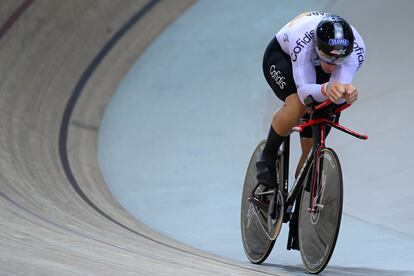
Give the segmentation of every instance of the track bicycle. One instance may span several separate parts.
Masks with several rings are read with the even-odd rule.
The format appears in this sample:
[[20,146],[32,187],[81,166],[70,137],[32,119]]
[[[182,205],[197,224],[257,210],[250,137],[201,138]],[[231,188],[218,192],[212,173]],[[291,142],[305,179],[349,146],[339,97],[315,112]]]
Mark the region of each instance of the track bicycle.
[[268,257],[279,234],[283,223],[289,223],[289,232],[287,250],[296,249],[300,250],[303,263],[308,272],[316,274],[321,272],[327,265],[334,250],[339,231],[342,213],[343,195],[343,183],[341,166],[337,155],[333,149],[326,147],[325,140],[330,128],[334,128],[360,139],[367,140],[368,136],[357,133],[338,124],[338,119],[340,112],[348,108],[350,104],[337,105],[329,100],[322,103],[315,102],[311,96],[305,98],[305,104],[309,109],[310,119],[292,129],[299,133],[306,127],[312,127],[314,144],[298,176],[290,189],[288,184],[289,166],[289,155],[290,141],[289,137],[280,147],[275,164],[276,168],[278,188],[269,190],[259,183],[256,178],[256,163],[260,156],[266,141],[262,141],[255,149],[249,163],[244,183],[241,208],[241,226],[242,240],[245,253],[250,262],[260,264]]

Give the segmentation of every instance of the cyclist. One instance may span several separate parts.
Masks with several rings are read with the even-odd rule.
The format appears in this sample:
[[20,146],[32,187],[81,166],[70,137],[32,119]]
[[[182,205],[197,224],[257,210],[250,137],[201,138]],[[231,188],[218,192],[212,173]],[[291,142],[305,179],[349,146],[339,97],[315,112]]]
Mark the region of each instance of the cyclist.
[[[273,117],[266,144],[259,160],[256,164],[257,170],[257,178],[260,184],[270,189],[277,188],[275,163],[278,149],[294,127],[306,113],[307,109],[303,100],[310,95],[319,102],[329,99],[339,104],[346,102],[351,104],[357,100],[358,96],[357,88],[351,84],[354,75],[365,60],[365,44],[359,33],[341,17],[333,14],[318,12],[307,12],[299,15],[283,27],[270,42],[264,54],[263,67],[265,78],[278,98],[284,102],[283,106],[276,111]],[[296,170],[297,175],[313,145],[312,131],[309,127],[300,134],[301,140],[302,155]]]

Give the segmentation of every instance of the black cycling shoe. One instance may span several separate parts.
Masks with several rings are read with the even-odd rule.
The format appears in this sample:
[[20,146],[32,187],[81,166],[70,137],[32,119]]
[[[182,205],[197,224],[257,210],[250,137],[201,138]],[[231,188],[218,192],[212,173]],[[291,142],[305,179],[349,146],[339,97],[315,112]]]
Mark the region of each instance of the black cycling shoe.
[[261,158],[261,159],[256,162],[257,175],[256,176],[259,183],[269,189],[275,189],[277,186],[276,170],[274,169],[272,170],[267,161]]

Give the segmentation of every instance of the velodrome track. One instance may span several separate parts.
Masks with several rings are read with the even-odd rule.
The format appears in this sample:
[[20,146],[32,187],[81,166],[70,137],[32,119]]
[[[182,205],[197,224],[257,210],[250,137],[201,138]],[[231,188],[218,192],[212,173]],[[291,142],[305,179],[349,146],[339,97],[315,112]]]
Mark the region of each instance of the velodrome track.
[[[274,31],[304,10],[318,10],[335,12],[344,16],[359,30],[368,46],[366,60],[353,81],[360,91],[359,101],[341,116],[341,124],[367,134],[371,137],[366,141],[361,141],[337,131],[331,133],[326,143],[338,152],[344,175],[344,209],[340,233],[334,254],[324,274],[329,275],[414,275],[413,201],[413,167],[411,141],[414,137],[410,113],[413,96],[411,86],[411,65],[414,59],[409,47],[410,19],[413,2],[407,1],[279,1],[263,0],[259,2],[228,0],[217,2],[200,0],[160,35],[126,75],[107,108],[99,133],[98,145],[101,168],[106,182],[119,202],[144,223],[169,236],[206,251],[246,263],[241,241],[239,221],[240,197],[244,175],[251,152],[260,140],[266,137],[272,112],[281,104],[270,91],[263,77],[261,66],[263,51]],[[300,253],[286,251],[287,226],[283,226],[275,248],[265,264],[275,270],[292,272],[296,275],[303,272]],[[299,155],[298,135],[294,133],[291,150],[292,164]],[[291,180],[295,169],[291,166]]]
[[96,134],[105,107],[116,87],[131,65],[155,37],[190,5],[192,1],[30,1],[16,1],[8,0],[0,3],[0,14],[3,25],[0,44],[1,82],[0,107],[1,112],[0,237],[0,275],[232,275],[254,275],[267,268],[254,268],[207,254],[174,241],[153,231],[129,215],[112,197],[101,178],[96,159]]
[[[271,266],[254,266],[219,257],[190,247],[156,232],[129,214],[112,196],[102,179],[97,159],[97,134],[104,111],[112,95],[132,65],[159,34],[188,8],[193,4],[192,0],[146,1],[48,1],[22,1],[3,0],[0,5],[0,59],[1,63],[0,118],[0,215],[0,275],[227,275],[253,275],[257,274],[288,275],[290,270],[297,275],[298,269],[287,266],[277,270]],[[404,181],[410,174],[405,173],[412,163],[400,143],[395,149],[406,165],[399,170],[394,163],[388,166],[382,159],[367,167],[364,172],[370,173],[380,170],[387,174],[380,179],[363,174],[362,181],[354,175],[350,188],[360,188],[367,193],[374,184],[380,184],[380,189],[370,192],[373,197],[384,197],[380,192],[388,186],[387,178],[399,179],[400,189],[408,189],[405,195],[390,190],[388,196],[394,201],[408,200],[396,209],[387,210],[385,220],[375,211],[381,200],[372,200],[366,206],[360,193],[352,193],[345,203],[351,215],[394,230],[396,223],[402,222],[397,230],[409,235],[413,230],[409,212],[411,190]],[[400,95],[413,99],[401,83],[409,80],[409,74],[390,72],[398,84],[376,82],[383,66],[393,58],[381,56],[382,49],[373,48],[370,71],[363,74],[364,81],[360,81],[361,90],[370,91],[360,98],[373,111],[393,99],[384,92],[391,89]],[[367,146],[359,145],[346,151],[349,146],[348,140],[339,140],[339,149],[346,160],[352,160],[352,154],[364,149],[380,159],[383,148],[376,152],[381,142],[389,142],[389,136],[384,137],[382,128],[370,126],[366,131],[378,139]],[[397,266],[392,271],[359,270],[340,268],[338,273],[368,273],[375,275],[403,274]],[[357,119],[366,116],[371,123],[377,118],[376,114],[365,115],[360,104],[353,118],[357,129],[365,129],[367,122]],[[391,125],[401,114],[392,113],[385,119],[386,131],[399,131]],[[412,128],[407,128],[405,134],[397,132],[403,144],[412,136]],[[406,59],[401,61],[402,69],[407,69],[412,56],[408,52]],[[360,27],[363,21],[359,10],[352,18]],[[371,36],[371,42],[379,44],[384,40],[378,36]],[[358,167],[358,163],[345,164],[353,173]],[[363,31],[372,34],[372,24],[368,24]],[[405,109],[409,101],[397,103]],[[371,93],[375,90],[380,92],[380,98]],[[378,8],[380,16],[386,9]],[[400,126],[407,122],[404,115]],[[340,10],[341,4],[332,7]],[[360,159],[367,161],[367,154]],[[400,44],[398,51],[405,50]],[[369,182],[365,187],[361,181]]]

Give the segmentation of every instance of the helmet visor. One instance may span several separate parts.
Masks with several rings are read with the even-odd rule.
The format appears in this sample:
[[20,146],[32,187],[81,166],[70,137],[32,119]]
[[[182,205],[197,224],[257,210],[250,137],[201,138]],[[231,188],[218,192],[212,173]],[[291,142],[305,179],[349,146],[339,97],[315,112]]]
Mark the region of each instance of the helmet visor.
[[317,47],[315,47],[316,49],[317,54],[321,60],[327,63],[332,64],[339,65],[343,64],[348,57],[348,55],[346,56],[332,56],[328,55],[322,51]]

